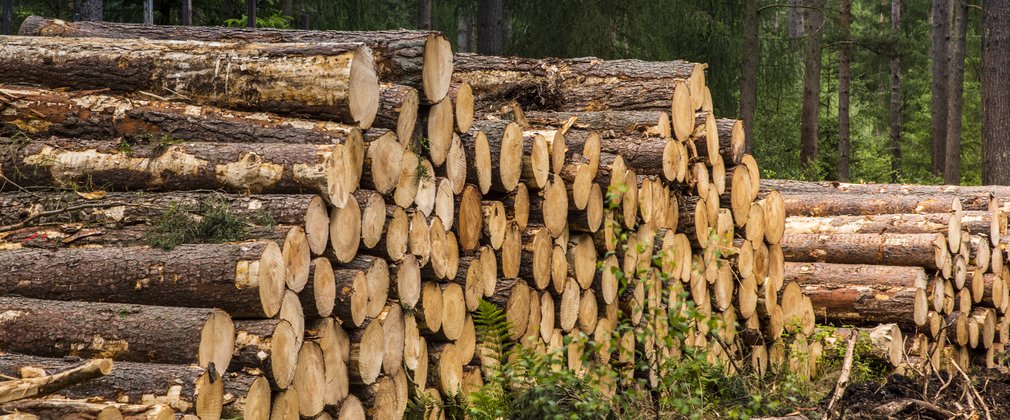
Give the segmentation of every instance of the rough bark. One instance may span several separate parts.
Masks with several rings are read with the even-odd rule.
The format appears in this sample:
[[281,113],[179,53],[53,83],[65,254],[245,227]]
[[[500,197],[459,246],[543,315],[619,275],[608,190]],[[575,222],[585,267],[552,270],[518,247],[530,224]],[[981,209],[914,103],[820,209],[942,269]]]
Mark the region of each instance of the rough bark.
[[982,68],[981,72],[982,94],[982,183],[986,185],[1010,185],[1010,154],[1002,152],[1010,149],[1010,29],[1010,2],[1003,0],[983,1],[982,24],[983,39],[982,44]]
[[741,50],[742,60],[741,86],[739,115],[743,123],[745,143],[744,149],[747,154],[752,152],[752,134],[757,103],[758,77],[760,54],[759,27],[760,29],[759,4],[758,0],[744,0],[744,16],[743,29],[744,44]]
[[[87,358],[104,357],[127,361],[181,364],[197,364],[206,368],[212,362],[217,370],[224,371],[230,362],[234,339],[232,323],[227,314],[217,309],[181,308],[103,303],[50,301],[11,297],[0,298],[0,308],[8,315],[0,326],[0,342],[6,351],[50,357],[61,357],[70,355]],[[225,326],[227,330],[211,331]]]
[[944,195],[961,197],[965,210],[969,210],[971,200],[977,200],[990,194],[1002,198],[1010,198],[1010,187],[990,185],[982,186],[923,185],[907,184],[889,184],[869,183],[865,184],[836,182],[832,181],[818,182],[768,179],[762,181],[762,192],[776,190],[785,195],[794,194],[829,194],[840,193],[863,194],[880,194],[937,196]]
[[917,282],[926,283],[926,274],[921,267],[815,263],[785,263],[785,282],[798,282],[805,295],[810,298],[818,319],[845,324],[863,324],[896,323],[906,326],[913,326],[913,304]]
[[931,269],[938,268],[934,252],[936,235],[932,234],[837,234],[833,235],[798,234],[785,236],[781,244],[786,262],[823,262],[843,264],[868,264],[924,267]]
[[[890,120],[891,182],[897,182],[901,174],[901,111],[902,100],[901,95],[901,74],[900,70],[901,54],[900,48],[895,47],[890,62]],[[896,37],[900,35],[901,0],[892,0],[891,15],[891,28]]]
[[961,132],[962,122],[965,49],[967,30],[967,2],[963,0],[954,0],[952,5],[953,25],[951,29],[952,38],[949,46],[948,75],[948,111],[946,131],[946,139],[944,163],[944,183],[954,185],[959,185],[961,172]]
[[947,124],[948,112],[948,83],[947,64],[950,39],[950,10],[951,1],[941,0],[932,0],[931,15],[932,30],[930,55],[931,61],[931,127],[932,161],[931,170],[934,175],[941,175],[945,166]]
[[807,0],[806,23],[807,38],[803,90],[803,102],[800,135],[800,159],[803,164],[810,165],[816,162],[817,158],[820,84],[822,51],[823,15],[824,0]]
[[504,26],[505,24],[504,6],[502,0],[478,0],[477,5],[476,17],[477,23],[477,52],[481,54],[496,56],[502,54],[505,44]]
[[[476,109],[490,110],[514,100],[525,110],[550,110],[576,112],[599,111],[611,109],[669,111],[676,84],[687,82],[690,92],[703,90],[705,86],[703,65],[683,61],[651,62],[636,60],[603,60],[596,58],[558,59],[535,59],[508,57],[493,57],[469,54],[458,54],[455,58],[454,82],[468,82],[473,90]],[[600,96],[599,91],[605,87],[610,90],[606,98]]]
[[[787,234],[807,234],[890,233],[906,234],[917,233],[947,233],[951,215],[950,213],[921,213],[917,214],[844,215],[816,217],[794,216],[787,217],[785,228]],[[961,228],[974,234],[988,234],[990,230],[991,213],[979,211],[962,213]]]
[[74,20],[79,21],[88,21],[99,22],[103,20],[103,0],[76,0],[74,10]]
[[272,389],[279,390],[286,389],[292,382],[296,371],[297,355],[304,337],[296,333],[294,327],[287,321],[274,318],[267,320],[253,320],[237,322],[235,327],[236,335],[232,362],[229,367],[228,372],[239,372],[247,374],[261,374],[269,380]]
[[2,294],[54,300],[82,300],[86,301],[211,308],[222,308],[237,317],[268,317],[276,314],[284,286],[283,264],[277,245],[266,242],[249,242],[241,244],[182,245],[170,251],[144,247],[112,248],[71,248],[52,250],[26,248],[0,253],[0,265],[4,274],[0,278]]
[[113,44],[97,38],[77,38],[23,37],[6,40],[0,63],[0,75],[5,81],[57,87],[72,86],[79,89],[109,89],[120,92],[144,91],[163,96],[181,95],[194,102],[238,109],[257,110],[335,119],[365,128],[371,126],[378,106],[378,82],[370,50],[361,44],[218,44],[195,41],[154,41],[142,39],[120,40]]
[[611,111],[577,112],[530,111],[525,113],[525,117],[531,126],[540,127],[548,127],[555,130],[559,129],[563,126],[572,118],[576,119],[572,127],[576,129],[600,131],[603,138],[615,137],[620,134],[638,136],[670,137],[670,128],[669,117],[664,112],[654,111]]
[[[786,214],[800,216],[870,215],[885,214],[937,213],[950,211],[951,196],[872,194],[783,194],[786,210]],[[965,210],[979,211],[987,208],[989,200],[987,196],[964,196],[962,202]]]
[[[99,141],[54,138],[21,145],[10,139],[0,139],[0,147],[9,148],[10,152],[0,156],[3,176],[21,187],[41,186],[93,185],[121,191],[137,190],[160,191],[219,189],[242,193],[289,193],[322,192],[328,196],[328,173],[332,170],[327,162],[335,147],[331,145],[263,144],[254,146],[232,143],[156,143],[131,144],[118,141]],[[340,183],[350,182],[345,177]]]
[[849,114],[850,94],[849,90],[850,82],[850,67],[851,37],[850,33],[851,21],[851,0],[840,0],[839,7],[839,27],[843,38],[838,51],[838,145],[837,178],[842,181],[848,181],[850,174],[850,123]]
[[[165,136],[174,140],[208,141],[231,143],[292,143],[323,144],[344,143],[350,141],[362,143],[361,131],[355,127],[328,121],[300,119],[269,114],[236,111],[209,106],[196,106],[178,102],[87,92],[71,92],[40,88],[0,85],[0,133],[11,136],[16,130],[34,137],[60,136],[102,140],[116,137],[160,139]],[[381,116],[387,115],[385,109]]]
[[[363,43],[371,49],[380,79],[388,83],[405,84],[424,91],[429,100],[435,103],[447,94],[452,70],[452,52],[448,42],[440,33],[427,31],[396,30],[359,32],[347,31],[327,31],[258,29],[206,27],[152,26],[116,23],[74,23],[32,16],[26,19],[19,31],[19,35],[43,36],[125,38],[142,38],[162,40],[185,40],[272,43]],[[425,69],[425,64],[430,64],[431,69]]]

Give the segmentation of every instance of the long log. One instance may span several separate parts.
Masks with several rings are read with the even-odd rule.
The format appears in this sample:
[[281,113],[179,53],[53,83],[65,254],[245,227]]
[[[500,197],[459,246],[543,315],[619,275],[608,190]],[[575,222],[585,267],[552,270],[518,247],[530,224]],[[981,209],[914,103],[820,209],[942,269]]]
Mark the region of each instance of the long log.
[[669,114],[664,111],[614,111],[570,112],[531,111],[525,113],[526,118],[530,125],[558,129],[562,128],[571,118],[575,118],[575,122],[571,127],[583,130],[596,130],[606,137],[613,137],[619,133],[624,135],[645,136],[665,138],[671,138],[671,130]]
[[[0,147],[11,148],[11,152],[0,156],[0,174],[21,187],[42,186],[91,185],[126,191],[143,189],[155,191],[222,189],[242,193],[305,193],[320,192],[336,206],[342,207],[357,184],[358,171],[354,169],[345,145],[269,144],[249,145],[230,143],[159,143],[132,144],[121,141],[99,141],[54,138],[25,144],[12,139],[0,139]],[[12,189],[9,184],[2,189]]]
[[171,420],[175,418],[174,411],[165,404],[125,404],[110,402],[89,402],[84,400],[40,399],[38,400],[26,400],[4,405],[5,410],[19,413],[29,416],[38,416],[26,418],[57,418],[62,419],[75,418],[104,418],[108,416],[130,420]]
[[108,359],[95,359],[74,367],[62,370],[61,372],[30,376],[26,375],[22,378],[0,382],[0,402],[5,403],[30,398],[36,398],[43,397],[69,387],[109,374],[112,369],[112,361]]
[[[915,327],[916,291],[927,283],[927,275],[921,267],[910,267],[874,265],[814,263],[785,263],[785,282],[797,282],[811,301],[818,319],[845,324],[874,325],[880,323],[896,323],[910,327]],[[927,308],[921,307],[921,318],[925,318]],[[921,298],[926,298],[925,293],[921,293]]]
[[163,96],[179,95],[197,103],[240,109],[264,111],[335,119],[364,128],[370,127],[376,115],[379,99],[378,78],[371,49],[359,43],[302,43],[280,44],[244,43],[212,43],[196,41],[163,41],[144,39],[121,39],[114,43],[97,38],[8,37],[4,39],[5,48],[0,54],[0,78],[6,82],[58,87],[72,86],[79,89],[108,89],[119,92],[144,91]]
[[[892,233],[906,234],[917,233],[947,233],[951,217],[951,213],[920,213],[914,214],[843,215],[818,217],[796,216],[791,216],[786,219],[786,234],[797,234]],[[985,211],[969,211],[961,214],[961,228],[974,234],[990,234],[992,230],[992,213]],[[1006,232],[1006,225],[995,231],[1001,238]]]
[[[811,216],[816,217],[846,215],[912,214],[921,213],[943,213],[951,210],[951,195],[874,194],[849,194],[803,193],[794,194],[786,192],[782,194],[785,203],[786,213],[791,216]],[[988,210],[990,201],[987,194],[961,197],[963,211],[979,211]],[[762,183],[762,191],[767,186]]]
[[0,344],[6,351],[52,357],[72,355],[83,357],[105,357],[127,361],[186,364],[195,364],[205,367],[212,365],[219,371],[225,371],[230,363],[235,340],[233,323],[227,313],[216,309],[182,308],[103,303],[50,301],[4,296],[0,301],[0,308],[6,315],[0,326]]
[[[43,88],[0,85],[0,122],[34,137],[58,136],[94,139],[149,137],[158,139],[164,136],[179,140],[251,143],[288,143],[327,144],[351,142],[362,143],[361,131],[353,126],[333,122],[280,116],[268,113],[237,111],[210,106],[197,106],[180,102],[158,100],[147,97],[137,97],[88,92],[72,92]],[[11,132],[0,127],[0,132],[11,136]],[[389,112],[383,110],[383,117]]]
[[786,262],[822,262],[846,264],[862,264],[916,266],[932,269],[940,268],[944,261],[939,255],[938,246],[945,246],[946,241],[939,242],[935,234],[839,234],[831,235],[800,234],[784,236],[781,244]]
[[819,193],[880,194],[911,195],[955,195],[964,197],[971,196],[982,196],[990,193],[997,197],[1010,197],[1010,187],[989,185],[983,186],[932,185],[898,184],[882,184],[870,183],[866,184],[848,183],[833,181],[817,182],[789,180],[768,180],[767,184],[763,186],[769,190],[778,190],[784,194],[801,193]]
[[436,102],[445,97],[450,87],[450,79],[453,69],[451,45],[443,36],[438,32],[400,30],[363,32],[256,29],[182,26],[157,26],[103,22],[70,22],[33,16],[26,19],[19,30],[19,35],[63,37],[142,38],[152,39],[275,43],[364,43],[371,48],[380,78],[384,81],[410,85],[424,91],[429,101]]
[[212,308],[222,308],[237,317],[272,317],[280,310],[285,284],[285,271],[281,250],[274,242],[250,242],[237,244],[181,245],[170,251],[146,247],[109,248],[69,248],[53,250],[27,248],[0,253],[0,294],[52,300],[83,300],[87,301]]
[[[221,398],[223,386],[217,382],[226,381],[227,377],[217,373],[211,374],[206,369],[191,365],[155,364],[117,361],[107,375],[89,381],[85,383],[62,389],[58,393],[66,398],[77,399],[103,398],[109,401],[128,404],[164,404],[181,413],[194,413],[199,408],[203,411],[215,407],[219,416],[222,408],[222,399],[212,402],[205,399],[214,397]],[[20,377],[23,369],[41,369],[48,373],[63,371],[81,364],[81,360],[73,357],[61,358],[52,358],[3,352],[0,356],[0,374],[10,377]],[[215,380],[209,379],[212,374]]]

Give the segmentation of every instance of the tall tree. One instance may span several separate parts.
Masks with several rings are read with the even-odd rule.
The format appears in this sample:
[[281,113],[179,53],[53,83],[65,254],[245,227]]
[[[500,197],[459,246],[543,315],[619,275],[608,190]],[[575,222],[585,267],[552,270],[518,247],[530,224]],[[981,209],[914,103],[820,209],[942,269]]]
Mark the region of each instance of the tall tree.
[[472,7],[468,3],[459,6],[457,12],[457,51],[462,52],[474,52],[473,21]]
[[477,5],[477,52],[481,54],[490,55],[501,55],[504,45],[504,15],[503,0],[478,0]]
[[850,104],[849,86],[850,82],[850,58],[851,40],[850,36],[851,8],[851,0],[840,0],[839,11],[839,21],[842,38],[839,49],[838,90],[838,147],[837,178],[841,181],[848,181],[850,176],[850,120],[849,116]]
[[181,24],[184,26],[192,26],[192,0],[182,0],[181,15]]
[[790,7],[787,11],[787,18],[788,36],[792,39],[798,39],[803,37],[805,32],[804,23],[805,6],[803,4],[804,0],[789,0]]
[[153,0],[144,0],[144,10],[143,17],[145,25],[154,25],[154,5]]
[[13,0],[3,0],[2,20],[2,24],[0,24],[0,34],[7,35],[11,35],[13,32],[13,25],[12,21],[13,15]]
[[74,16],[74,20],[81,21],[100,21],[104,20],[103,15],[103,0],[75,0]]
[[933,174],[939,176],[942,172],[945,166],[944,158],[946,153],[946,130],[948,114],[948,85],[947,62],[949,54],[950,28],[950,0],[933,0],[931,11],[932,26],[931,43],[931,72],[932,76],[931,87],[931,137],[932,153],[931,170]]
[[823,16],[823,7],[826,0],[807,0],[807,6],[805,19],[806,23],[805,29],[807,34],[805,68],[803,86],[803,98],[800,134],[800,161],[807,165],[816,163],[817,157],[819,114],[819,102],[822,50]]
[[432,4],[431,0],[418,0],[418,29],[428,30],[432,29]]
[[740,98],[740,117],[743,121],[745,137],[745,149],[748,154],[752,152],[752,137],[755,113],[757,104],[757,95],[760,45],[759,40],[759,30],[760,22],[758,14],[758,0],[744,0],[744,19],[743,23],[744,39],[742,54],[742,66]]
[[251,28],[256,28],[257,18],[257,0],[246,0],[247,8],[247,26]]
[[982,43],[981,54],[982,58],[981,81],[982,111],[982,183],[986,185],[1010,185],[1010,0],[982,0]]
[[[901,67],[901,48],[900,43],[896,42],[893,47],[890,63],[890,122],[891,178],[891,182],[898,182],[901,168],[901,140],[902,136],[901,127]],[[901,31],[901,0],[891,0],[891,28],[895,35],[900,37]]]
[[966,36],[967,30],[967,10],[968,6],[966,0],[954,0],[954,6],[952,12],[953,22],[948,64],[948,110],[946,138],[946,145],[944,161],[944,183],[955,185],[960,184],[962,119],[963,101],[963,84]]

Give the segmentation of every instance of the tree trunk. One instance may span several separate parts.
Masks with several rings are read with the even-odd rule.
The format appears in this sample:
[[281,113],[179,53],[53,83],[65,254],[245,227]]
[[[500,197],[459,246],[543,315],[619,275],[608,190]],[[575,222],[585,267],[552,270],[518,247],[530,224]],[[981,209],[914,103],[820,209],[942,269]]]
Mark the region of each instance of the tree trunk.
[[98,22],[103,21],[103,0],[75,0],[74,15],[74,21],[94,21]]
[[246,11],[247,21],[247,28],[257,28],[257,0],[246,0],[246,5],[247,13]]
[[[951,208],[951,200],[949,196],[901,195],[839,194],[828,195],[820,194],[783,194],[787,214],[797,216],[812,216],[816,217],[846,215],[912,214],[919,213],[932,213],[949,212]],[[962,204],[966,204],[963,210],[981,211],[987,209],[989,204],[988,197],[962,197]]]
[[[165,42],[142,39],[120,40],[114,43],[92,38],[64,39],[24,37],[5,40],[5,47],[0,53],[0,78],[9,82],[35,84],[53,87],[73,86],[79,89],[109,89],[120,92],[145,91],[164,96],[182,95],[195,102],[225,107],[313,116],[356,124],[364,128],[370,127],[377,111],[379,91],[377,77],[369,48],[358,44],[244,44],[238,50],[234,44],[218,44],[196,41]],[[227,66],[231,71],[220,72],[221,66]]]
[[0,341],[7,352],[53,357],[73,355],[86,358],[103,357],[126,361],[184,364],[196,364],[202,367],[214,366],[218,371],[225,371],[231,359],[235,341],[233,324],[227,313],[217,309],[182,308],[103,303],[50,301],[13,297],[0,298],[0,307],[7,316],[7,321],[0,325]]
[[322,192],[335,206],[347,201],[344,191],[328,194],[333,188],[351,190],[348,185],[353,177],[348,168],[338,168],[328,159],[335,151],[344,151],[342,145],[264,144],[254,146],[230,143],[165,143],[130,144],[123,141],[91,141],[54,138],[50,140],[28,143],[15,152],[1,157],[3,175],[20,186],[99,185],[109,189],[159,191],[221,189],[242,193],[291,193]]
[[284,267],[280,249],[272,242],[250,242],[242,244],[182,245],[170,251],[141,247],[117,248],[68,248],[55,251],[29,248],[0,253],[0,264],[5,274],[0,279],[0,288],[4,294],[44,299],[100,301],[154,305],[221,308],[233,313],[236,317],[269,317],[277,314],[284,286]]
[[475,52],[476,48],[474,37],[474,19],[472,6],[468,5],[460,5],[457,10],[457,51],[462,53],[471,52]]
[[[184,26],[192,26],[192,17],[193,13],[192,4],[192,0],[182,0],[181,13],[181,24]],[[284,14],[286,15],[290,15],[290,11]],[[286,4],[290,6],[290,1]]]
[[744,149],[747,154],[752,152],[753,127],[755,123],[754,117],[757,104],[758,79],[760,52],[760,43],[759,38],[760,20],[758,6],[759,0],[744,0],[744,14],[743,31],[744,43],[741,51],[742,57],[742,66],[739,115],[743,123],[745,145]]
[[982,23],[983,40],[982,45],[982,118],[983,133],[982,150],[982,183],[986,185],[1010,185],[1010,154],[1003,152],[1010,149],[1010,29],[1010,2],[1003,0],[987,0],[983,2]]
[[839,8],[840,18],[840,29],[843,38],[839,47],[838,58],[839,62],[838,73],[838,144],[837,179],[847,181],[850,176],[850,127],[849,110],[850,96],[849,92],[850,76],[850,64],[851,38],[850,34],[851,10],[851,0],[840,0]]
[[931,47],[931,72],[932,76],[931,87],[931,115],[932,173],[937,176],[941,175],[945,167],[946,143],[948,109],[949,101],[948,96],[949,76],[947,72],[947,62],[949,54],[950,34],[950,11],[951,0],[932,0],[931,15],[932,24]]
[[431,0],[418,0],[418,29],[423,30],[432,30],[432,4]]
[[827,235],[807,234],[785,235],[781,244],[785,260],[791,262],[822,262],[844,264],[863,264],[909,266],[915,266],[933,269],[939,268],[935,252],[938,245],[936,234],[839,234]]
[[[155,398],[155,402],[164,403],[181,413],[193,413],[202,393],[213,394],[216,384],[198,380],[206,374],[206,369],[191,365],[156,364],[116,361],[110,374],[81,384],[60,390],[58,394],[71,399],[89,399],[97,397],[120,403],[135,404],[147,404],[146,398]],[[49,374],[66,370],[81,364],[81,360],[73,357],[61,358],[51,358],[11,353],[0,354],[0,374],[10,377],[20,377],[22,369],[27,368],[43,369]],[[173,387],[180,387],[178,397],[169,397]],[[228,379],[220,373],[214,373],[215,382]],[[221,410],[221,401],[217,401],[217,410]],[[222,397],[219,390],[217,397]]]
[[503,51],[505,42],[504,31],[504,13],[503,0],[478,0],[477,5],[477,52],[481,54],[495,56],[501,55]]
[[[6,99],[0,103],[0,121],[10,128],[0,127],[0,133],[11,136],[16,130],[34,137],[58,136],[100,140],[119,137],[134,139],[144,137],[158,139],[166,136],[171,139],[207,142],[242,143],[302,143],[306,144],[363,143],[360,130],[353,126],[330,122],[278,116],[270,114],[235,111],[209,106],[194,106],[179,102],[140,99],[96,93],[79,93],[56,90],[5,85],[0,85],[0,95]],[[394,105],[384,100],[376,122],[377,127],[396,129],[400,112],[404,109],[409,113],[409,94],[404,97],[404,105]]]
[[0,34],[7,35],[13,35],[13,0],[3,0],[3,9],[0,13]]
[[800,159],[802,163],[808,167],[816,165],[818,136],[820,82],[821,72],[823,21],[823,8],[825,4],[824,0],[807,0],[806,20],[805,24],[807,33],[805,68],[804,72],[802,116],[801,120]]
[[950,45],[948,68],[948,112],[946,132],[946,142],[944,164],[944,180],[945,184],[960,185],[961,163],[961,137],[963,98],[963,86],[965,51],[967,28],[967,10],[968,6],[966,0],[955,0],[953,8],[953,26],[951,31],[952,37]]
[[[890,63],[890,118],[891,182],[897,182],[900,177],[901,161],[901,78],[900,68],[901,54],[900,48],[895,47]],[[892,0],[891,19],[892,30],[897,37],[901,31],[900,20],[901,0]]]
[[804,22],[804,9],[802,4],[803,0],[789,0],[790,7],[787,12],[788,35],[790,39],[797,39],[801,38],[805,35],[806,29]]
[[448,41],[441,34],[424,31],[392,30],[363,32],[255,29],[210,27],[149,26],[114,23],[72,23],[32,16],[27,19],[18,32],[22,35],[41,36],[122,38],[145,38],[149,39],[273,43],[364,43],[370,48],[382,82],[409,85],[424,92],[427,100],[432,103],[440,101],[448,93],[452,71],[452,49]]
[[[814,233],[819,234],[872,233],[947,233],[952,213],[945,213],[896,214],[844,215],[816,217],[791,216],[786,219],[786,234],[805,234]],[[990,233],[992,213],[981,211],[971,211],[962,214],[960,226],[966,231],[975,234],[985,234]],[[1005,229],[1000,235],[1005,234]]]

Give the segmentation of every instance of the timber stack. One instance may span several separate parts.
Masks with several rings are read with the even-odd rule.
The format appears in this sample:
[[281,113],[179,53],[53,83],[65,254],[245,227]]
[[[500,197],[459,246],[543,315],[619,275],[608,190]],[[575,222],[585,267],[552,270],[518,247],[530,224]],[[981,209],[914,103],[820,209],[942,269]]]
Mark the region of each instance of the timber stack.
[[[729,371],[787,369],[808,377],[816,371],[815,304],[798,281],[789,281],[786,197],[766,190],[755,159],[745,154],[742,122],[715,117],[702,63],[625,60],[502,58],[453,53],[441,33],[412,31],[348,32],[152,26],[90,22],[72,23],[31,16],[0,52],[0,307],[0,373],[15,378],[68,370],[91,358],[113,359],[111,372],[86,384],[59,389],[60,399],[20,400],[3,408],[43,416],[119,412],[124,415],[268,418],[401,418],[411,398],[443,399],[480,388],[484,371],[500,361],[486,351],[474,320],[481,304],[504,310],[510,340],[540,352],[559,352],[568,368],[582,370],[585,350],[594,343],[604,346],[587,360],[614,369],[618,383],[600,385],[612,391],[641,380],[658,385],[661,364],[679,357],[686,348],[703,348]],[[1005,292],[1002,275],[989,275],[966,250],[961,275],[980,278],[978,308]],[[670,336],[671,321],[687,313],[689,303],[699,314],[683,338]],[[970,250],[985,247],[968,234],[957,240]],[[957,290],[951,277],[938,284]],[[929,262],[908,254],[909,263]]]
[[1010,301],[1010,269],[1007,265],[1007,204],[1010,188],[994,186],[978,187],[883,184],[860,184],[767,180],[761,194],[775,194],[783,197],[787,216],[783,246],[786,280],[797,282],[812,301],[818,317],[829,322],[859,326],[891,324],[890,332],[880,334],[881,340],[891,342],[890,362],[897,367],[910,367],[921,372],[944,370],[955,374],[972,366],[995,367],[1010,341],[1010,317],[1006,316]]

